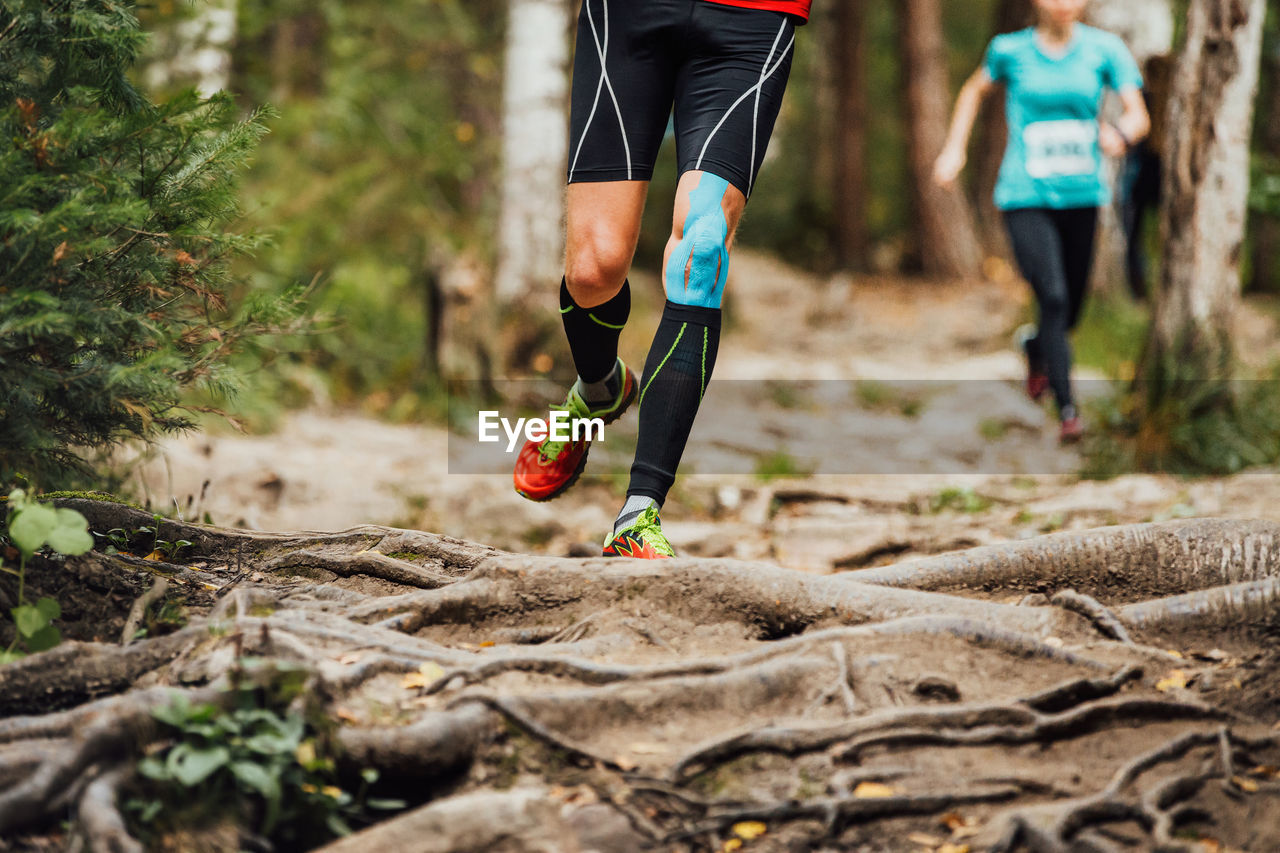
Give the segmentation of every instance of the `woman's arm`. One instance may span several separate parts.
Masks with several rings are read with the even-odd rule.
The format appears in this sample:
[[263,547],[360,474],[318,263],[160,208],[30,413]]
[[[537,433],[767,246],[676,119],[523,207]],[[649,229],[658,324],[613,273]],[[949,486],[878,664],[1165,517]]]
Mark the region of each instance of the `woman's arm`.
[[1135,145],[1148,135],[1151,125],[1150,118],[1140,89],[1128,88],[1121,92],[1120,96],[1124,112],[1114,127],[1104,123],[1099,141],[1105,153],[1113,157],[1123,156],[1129,147]]
[[933,178],[938,185],[947,189],[953,188],[967,161],[967,147],[982,101],[995,88],[995,84],[985,67],[981,67],[967,80],[958,97],[945,145],[935,164]]

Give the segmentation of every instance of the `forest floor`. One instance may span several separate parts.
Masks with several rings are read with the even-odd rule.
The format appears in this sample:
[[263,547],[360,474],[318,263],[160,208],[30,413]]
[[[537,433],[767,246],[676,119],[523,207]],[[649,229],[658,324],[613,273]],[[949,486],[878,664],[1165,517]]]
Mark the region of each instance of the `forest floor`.
[[[219,527],[168,520],[149,533],[150,515],[116,505],[71,500],[97,530],[121,528],[140,557],[159,539],[192,542],[177,564],[95,554],[33,569],[31,591],[64,600],[64,646],[0,670],[0,781],[1,849],[58,849],[69,833],[96,850],[128,850],[139,829],[134,757],[172,754],[175,735],[146,722],[178,696],[225,705],[251,681],[258,695],[275,695],[291,670],[308,679],[290,709],[306,707],[337,726],[309,748],[333,755],[335,783],[350,791],[364,768],[381,772],[377,792],[415,807],[330,849],[566,851],[871,851],[1280,850],[1280,475],[1271,470],[1203,481],[1134,475],[1103,482],[1080,480],[1078,455],[1058,447],[1052,417],[1024,397],[1009,334],[1026,312],[1021,285],[819,281],[745,252],[734,264],[732,314],[715,372],[718,390],[686,453],[689,469],[664,509],[664,527],[683,559],[667,562],[591,559],[623,495],[635,419],[629,415],[593,453],[587,477],[561,500],[534,505],[513,494],[509,473],[457,474],[488,462],[441,428],[396,426],[339,413],[299,412],[275,436],[198,435],[174,441],[138,474],[151,503]],[[188,611],[185,628],[150,615],[145,638],[119,646],[124,614],[159,572]],[[154,849],[240,849],[252,812],[228,838],[226,826],[143,831]],[[640,362],[656,321],[656,282],[637,279],[641,294],[622,351]],[[1264,341],[1275,329],[1262,313],[1248,317],[1245,333]],[[248,656],[272,662],[249,672],[236,662]]]

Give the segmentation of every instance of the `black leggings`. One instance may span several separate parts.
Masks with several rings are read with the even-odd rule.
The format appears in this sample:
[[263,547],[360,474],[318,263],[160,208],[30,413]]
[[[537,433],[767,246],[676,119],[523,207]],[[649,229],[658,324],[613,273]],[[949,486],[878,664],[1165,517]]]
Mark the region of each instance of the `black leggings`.
[[1003,212],[1005,221],[1020,272],[1033,288],[1039,307],[1038,335],[1027,343],[1027,352],[1033,367],[1046,372],[1060,412],[1073,404],[1070,382],[1071,351],[1067,336],[1079,320],[1085,299],[1091,270],[1098,210],[1092,207],[1056,210],[1040,208],[1016,209]]

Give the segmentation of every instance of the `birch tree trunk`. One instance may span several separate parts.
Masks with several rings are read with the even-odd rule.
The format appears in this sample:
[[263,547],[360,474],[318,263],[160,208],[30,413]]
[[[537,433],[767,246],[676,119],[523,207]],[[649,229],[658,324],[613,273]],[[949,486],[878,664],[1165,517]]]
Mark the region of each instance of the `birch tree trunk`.
[[176,85],[193,84],[205,98],[229,87],[232,69],[232,52],[238,28],[237,0],[209,0],[196,6],[190,16],[154,33],[156,44],[153,50],[154,60],[148,63],[144,72],[145,84],[152,89],[164,89]]
[[1149,382],[1148,405],[1155,406],[1157,389],[1168,388],[1167,380],[1229,379],[1233,353],[1231,346],[1232,326],[1240,289],[1239,263],[1244,234],[1249,177],[1250,136],[1258,79],[1265,0],[1193,0],[1188,16],[1187,43],[1176,68],[1168,117],[1169,133],[1162,205],[1163,269],[1142,375],[1164,381]]
[[832,45],[831,52],[835,74],[835,117],[834,140],[836,189],[835,200],[835,248],[839,265],[846,269],[861,269],[867,267],[869,240],[866,207],[869,195],[868,180],[867,124],[869,116],[867,90],[868,33],[867,32],[867,0],[840,0],[834,7],[831,31]]
[[898,23],[902,71],[905,87],[908,130],[908,157],[914,216],[915,243],[925,275],[968,276],[978,273],[982,258],[971,209],[963,193],[941,189],[932,182],[933,163],[943,147],[947,131],[951,94],[948,83],[945,44],[943,38],[940,0],[903,0],[899,6]]
[[495,290],[500,305],[522,302],[530,293],[548,290],[561,276],[563,264],[564,179],[568,146],[567,112],[570,6],[563,0],[510,0],[508,20],[503,106],[503,166],[498,244],[499,256]]

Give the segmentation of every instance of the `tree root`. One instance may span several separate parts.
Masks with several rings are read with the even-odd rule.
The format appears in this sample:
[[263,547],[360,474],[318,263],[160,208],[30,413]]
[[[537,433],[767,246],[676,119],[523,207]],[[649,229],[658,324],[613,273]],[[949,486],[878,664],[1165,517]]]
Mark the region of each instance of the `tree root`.
[[[900,732],[909,737],[923,738],[946,729],[985,730],[1008,726],[1012,732],[1029,728],[1066,733],[1075,725],[1083,726],[1114,718],[1123,708],[1111,710],[1108,705],[1097,703],[1076,707],[1071,704],[1118,691],[1123,684],[1134,677],[1131,669],[1124,669],[1111,679],[1092,682],[1073,681],[1015,703],[964,704],[942,708],[905,708],[874,712],[855,719],[831,724],[804,727],[770,726],[731,736],[700,747],[679,759],[669,771],[669,778],[678,782],[746,753],[769,752],[792,756],[822,750],[842,742],[883,735],[888,739]],[[1131,710],[1158,715],[1163,711],[1188,714],[1185,718],[1202,719],[1221,713],[1206,706],[1146,699],[1131,699]],[[1058,708],[1058,714],[1047,715],[1037,708]],[[1061,714],[1081,712],[1085,714],[1079,719]]]
[[80,831],[86,839],[91,853],[143,853],[144,847],[129,834],[117,805],[118,793],[131,774],[124,766],[117,766],[100,775],[86,787],[79,801],[77,815]]
[[350,617],[362,621],[377,619],[380,626],[412,634],[427,625],[476,624],[485,620],[588,604],[596,611],[612,606],[633,610],[636,602],[693,622],[738,622],[752,626],[763,640],[788,637],[820,624],[859,624],[912,616],[938,616],[996,623],[1007,629],[1037,635],[1079,633],[1078,617],[1046,608],[1027,608],[930,593],[853,583],[845,576],[807,575],[765,564],[713,559],[665,561],[661,570],[627,561],[503,557],[486,560],[466,579],[447,588],[384,598],[349,610]]
[[[994,840],[990,850],[1008,853],[1023,845],[1038,853],[1065,853],[1076,848],[1072,843],[1109,822],[1136,821],[1151,834],[1156,850],[1199,849],[1184,845],[1171,837],[1180,811],[1173,807],[1192,796],[1209,780],[1218,775],[1229,780],[1233,772],[1230,757],[1233,745],[1251,749],[1259,742],[1237,738],[1226,726],[1214,731],[1199,731],[1184,733],[1131,760],[1117,770],[1106,787],[1099,793],[1047,805],[1019,808],[1003,813],[990,825],[989,833]],[[1178,761],[1200,746],[1214,749],[1195,771],[1166,777],[1135,797],[1124,797],[1124,791],[1146,773],[1159,765]]]
[[128,645],[132,639],[143,619],[149,606],[163,597],[169,588],[169,583],[167,579],[159,576],[155,581],[150,589],[136,600],[130,610],[121,634],[120,645]]
[[1103,635],[1121,642],[1132,645],[1133,641],[1125,627],[1112,611],[1090,596],[1068,589],[1056,593],[1051,600],[1052,604],[1077,613],[1089,619]]
[[479,792],[459,795],[429,804],[325,846],[319,853],[364,853],[371,850],[394,851],[398,853],[485,853],[492,850],[510,850],[525,853],[572,853],[579,848],[546,789],[523,788],[502,792]]
[[1194,628],[1219,627],[1275,619],[1280,597],[1280,578],[1269,578],[1262,580],[1241,583],[1126,605],[1117,611],[1118,618],[1131,627],[1152,631],[1176,631]]
[[337,735],[341,751],[340,770],[355,779],[363,768],[376,767],[386,777],[402,780],[415,780],[448,776],[470,762],[479,748],[499,733],[501,716],[482,703],[472,701],[442,712],[429,712],[408,726],[365,728],[340,728]]
[[666,840],[670,842],[692,838],[721,830],[742,821],[769,821],[803,819],[817,819],[824,824],[823,838],[831,837],[843,824],[892,817],[935,814],[965,805],[1003,801],[1017,797],[1021,790],[1016,786],[1001,786],[979,791],[960,791],[909,796],[821,798],[744,807],[712,807],[707,818],[690,829],[671,834]]
[[1102,577],[1120,589],[1137,581],[1156,582],[1163,588],[1187,591],[1249,580],[1258,580],[1280,574],[1280,526],[1270,522],[1221,519],[1196,519],[1051,534],[1024,541],[988,546],[848,573],[846,577],[864,583],[924,590],[947,591],[968,588],[991,589],[1021,589],[1039,586],[1047,577],[1064,586],[1087,588]]
[[354,554],[335,554],[317,550],[303,549],[288,553],[263,563],[260,570],[268,572],[277,572],[292,568],[320,569],[342,577],[361,575],[377,578],[397,584],[425,589],[434,589],[457,582],[457,577],[426,569],[406,560],[393,558],[372,550],[358,552]]
[[[894,730],[870,733],[856,737],[840,747],[835,754],[836,760],[857,762],[865,751],[873,747],[892,748],[923,746],[966,746],[992,744],[1020,744],[1034,741],[1041,742],[1078,736],[1117,724],[1148,721],[1221,719],[1227,715],[1219,709],[1193,703],[1135,697],[1098,700],[1077,708],[1050,715],[1033,712],[1026,719],[1005,721],[936,719],[930,727],[897,726]],[[946,731],[958,726],[961,731]]]

